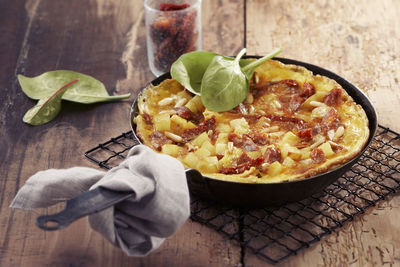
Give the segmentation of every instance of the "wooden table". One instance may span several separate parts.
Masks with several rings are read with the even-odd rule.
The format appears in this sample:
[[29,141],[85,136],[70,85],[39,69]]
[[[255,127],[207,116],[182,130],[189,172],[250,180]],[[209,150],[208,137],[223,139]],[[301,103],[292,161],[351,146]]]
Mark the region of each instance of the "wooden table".
[[[23,94],[16,78],[17,73],[33,76],[49,70],[68,69],[91,75],[104,82],[110,94],[135,93],[153,77],[148,67],[146,52],[143,4],[141,0],[75,0],[65,1],[43,0],[16,0],[0,2],[0,87],[2,92],[0,103],[0,164],[0,266],[265,266],[267,262],[207,227],[189,220],[177,234],[170,238],[155,253],[143,258],[130,258],[91,229],[83,218],[62,231],[46,232],[39,229],[34,224],[37,215],[47,210],[37,210],[29,212],[10,210],[9,205],[17,191],[31,174],[49,168],[66,168],[78,165],[96,167],[82,156],[86,150],[129,129],[129,109],[134,96],[127,101],[90,105],[63,103],[63,110],[55,120],[45,125],[32,127],[22,122],[23,115],[35,103]],[[281,56],[311,63],[324,67],[345,77],[364,90],[375,105],[379,116],[379,123],[400,132],[400,26],[400,2],[395,0],[323,1],[260,0],[222,1],[203,0],[203,49],[229,55],[235,54],[243,47],[247,47],[248,54],[263,55],[277,47],[284,49]],[[283,262],[281,266],[400,266],[400,198],[397,192],[393,198],[384,201],[315,244]]]

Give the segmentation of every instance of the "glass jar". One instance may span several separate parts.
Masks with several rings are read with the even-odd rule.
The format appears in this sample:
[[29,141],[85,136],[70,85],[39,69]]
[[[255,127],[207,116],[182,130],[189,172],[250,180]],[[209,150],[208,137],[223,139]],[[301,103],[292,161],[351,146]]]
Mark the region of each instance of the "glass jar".
[[154,75],[158,76],[169,71],[172,64],[180,55],[188,52],[202,49],[201,22],[201,0],[177,0],[173,1],[163,0],[145,0],[144,4],[145,8],[146,35],[148,59],[150,69]]

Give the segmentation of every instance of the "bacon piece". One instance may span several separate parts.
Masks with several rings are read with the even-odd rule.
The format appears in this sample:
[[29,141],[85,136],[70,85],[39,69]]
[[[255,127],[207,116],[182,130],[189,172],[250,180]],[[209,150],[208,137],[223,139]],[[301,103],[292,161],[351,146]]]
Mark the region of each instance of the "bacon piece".
[[296,93],[297,89],[298,89],[299,85],[296,80],[291,80],[287,79],[289,80],[283,80],[275,82],[267,82],[264,84],[251,85],[251,91],[253,95],[254,98],[257,98],[267,93],[275,93],[282,96],[283,95],[291,95],[295,93]]
[[251,161],[251,159],[246,153],[242,153],[242,154],[239,158],[236,163],[236,165],[239,165],[245,163],[249,161]]
[[310,83],[307,82],[303,84],[303,90],[300,95],[301,96],[307,98],[308,98],[314,94],[315,94],[316,91],[314,85]]
[[264,135],[260,133],[256,132],[255,132],[248,135],[249,137],[255,144],[260,145],[268,145],[269,143],[267,136]]
[[229,133],[228,135],[228,139],[231,143],[232,141],[235,147],[242,148],[247,151],[254,151],[258,150],[258,146],[247,136],[246,135],[240,136],[236,134],[232,133]]
[[272,163],[276,161],[281,161],[281,152],[279,148],[269,147],[268,146],[264,154],[265,162],[270,163]]
[[341,100],[342,94],[342,90],[338,88],[334,88],[329,92],[327,94],[324,98],[323,101],[326,105],[331,106],[339,106],[342,102],[342,98]]
[[219,133],[218,131],[213,131],[210,137],[211,141],[211,142],[214,146],[217,139],[218,139]]
[[172,140],[171,140],[165,136],[162,132],[158,131],[156,131],[149,135],[150,140],[152,145],[156,150],[161,151],[162,146],[165,144],[173,143],[172,142]]
[[320,122],[321,121],[317,122],[316,123],[312,129],[312,136],[318,135],[319,134],[323,132],[323,128],[320,123]]
[[255,114],[256,115],[243,115],[243,116],[249,124],[254,124],[258,122],[258,121],[262,116],[263,115],[259,115]]
[[247,170],[248,170],[253,166],[255,166],[256,167],[261,165],[264,161],[264,160],[261,156],[260,158],[252,159],[251,159],[248,161],[233,167],[220,168],[219,173],[228,174],[238,174],[242,173]]
[[216,120],[215,116],[212,116],[211,118],[201,122],[199,124],[196,128],[188,129],[183,132],[182,137],[184,140],[184,142],[187,142],[193,139],[197,136],[203,132],[211,130],[214,130],[216,126]]
[[278,115],[272,115],[268,114],[270,115],[265,115],[265,116],[273,121],[286,122],[291,122],[296,124],[300,123],[303,124],[304,122],[303,120],[293,117],[289,117]]
[[263,84],[252,85],[250,89],[251,89],[251,93],[252,93],[254,98],[257,98],[265,94],[268,89],[271,85],[276,84],[275,82],[265,82],[267,83]]
[[299,87],[299,83],[298,85],[297,81],[290,79],[286,79],[288,80],[282,80],[277,83],[281,83],[290,86],[288,87],[293,87],[297,88]]
[[201,112],[197,113],[193,113],[190,109],[184,106],[179,106],[181,107],[175,107],[174,109],[177,113],[177,115],[183,118],[196,124],[197,124],[204,120],[204,117],[202,113]]
[[193,116],[193,112],[188,108],[184,106],[179,106],[181,107],[175,107],[174,109],[177,113],[177,115],[185,119],[188,119],[192,117]]
[[295,112],[299,109],[301,105],[305,100],[305,98],[300,96],[299,94],[284,94],[279,97],[279,102],[282,106],[284,110],[290,113],[294,113]]
[[143,112],[142,117],[145,123],[150,125],[151,123],[152,125],[152,116],[146,113],[144,113]]
[[297,131],[296,130],[296,135],[301,138],[306,140],[310,140],[312,138],[313,134],[313,129],[309,128],[304,128],[306,129],[301,129]]
[[326,132],[332,129],[336,130],[338,127],[342,125],[340,121],[340,118],[337,112],[334,108],[331,108],[325,115],[322,120],[321,125],[323,132]]
[[301,105],[305,100],[304,98],[298,95],[295,95],[291,97],[289,104],[289,111],[292,113],[296,112],[300,107]]
[[318,164],[324,162],[325,160],[325,156],[322,150],[320,149],[316,148],[311,151],[310,158],[311,158],[313,162]]

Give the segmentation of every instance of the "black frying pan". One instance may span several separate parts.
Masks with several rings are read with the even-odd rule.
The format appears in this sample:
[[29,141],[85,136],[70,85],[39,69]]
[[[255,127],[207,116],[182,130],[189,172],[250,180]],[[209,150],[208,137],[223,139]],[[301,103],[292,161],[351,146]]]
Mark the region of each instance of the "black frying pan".
[[[202,175],[197,171],[189,168],[186,172],[187,179],[190,192],[201,197],[227,203],[237,206],[275,206],[304,199],[323,189],[343,175],[362,155],[370,143],[374,135],[377,128],[377,114],[372,104],[366,95],[357,87],[342,77],[323,68],[311,64],[284,58],[273,58],[285,64],[291,64],[303,66],[315,74],[319,74],[333,79],[341,85],[355,101],[363,107],[369,120],[370,135],[367,143],[363,150],[354,158],[346,163],[337,168],[321,174],[307,178],[298,180],[277,183],[257,184],[243,183],[219,180]],[[131,120],[132,130],[136,138],[140,141],[136,134],[136,128],[133,119],[138,113],[138,97],[133,104],[131,110]],[[171,78],[170,73],[166,73],[151,82],[152,85],[157,85],[166,79]],[[257,56],[246,56],[243,58],[260,58]]]
[[[320,67],[310,64],[294,60],[282,58],[273,58],[287,64],[291,64],[303,66],[315,74],[319,74],[333,79],[341,85],[355,101],[363,107],[369,120],[370,135],[367,143],[363,150],[355,157],[351,160],[337,168],[315,176],[299,180],[276,183],[260,184],[254,184],[234,182],[219,180],[202,175],[201,173],[194,169],[187,169],[186,174],[190,192],[203,198],[215,200],[237,206],[276,206],[304,199],[320,191],[343,175],[356,162],[357,162],[372,140],[377,128],[377,115],[373,106],[368,98],[359,88],[340,76]],[[81,217],[95,213],[120,202],[132,196],[131,192],[119,192],[100,187],[89,191],[67,201],[65,209],[59,213],[51,215],[47,215],[38,217],[36,222],[39,227],[45,230],[57,230],[62,228]],[[133,119],[138,113],[138,98],[136,98],[131,109],[131,124],[133,133],[139,142],[140,141],[136,134]],[[170,74],[166,73],[152,81],[150,84],[157,85],[166,79],[171,78]],[[247,58],[260,58],[256,56],[247,56]]]

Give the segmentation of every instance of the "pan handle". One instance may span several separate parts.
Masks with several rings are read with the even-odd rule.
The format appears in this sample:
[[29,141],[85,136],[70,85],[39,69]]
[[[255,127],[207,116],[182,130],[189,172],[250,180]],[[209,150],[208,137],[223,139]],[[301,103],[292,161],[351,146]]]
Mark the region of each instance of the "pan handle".
[[98,187],[79,195],[67,201],[66,204],[65,209],[56,214],[39,216],[36,221],[38,227],[44,230],[58,230],[68,226],[72,222],[80,218],[103,210],[127,199],[135,195],[132,191],[124,192],[111,190],[103,187]]

